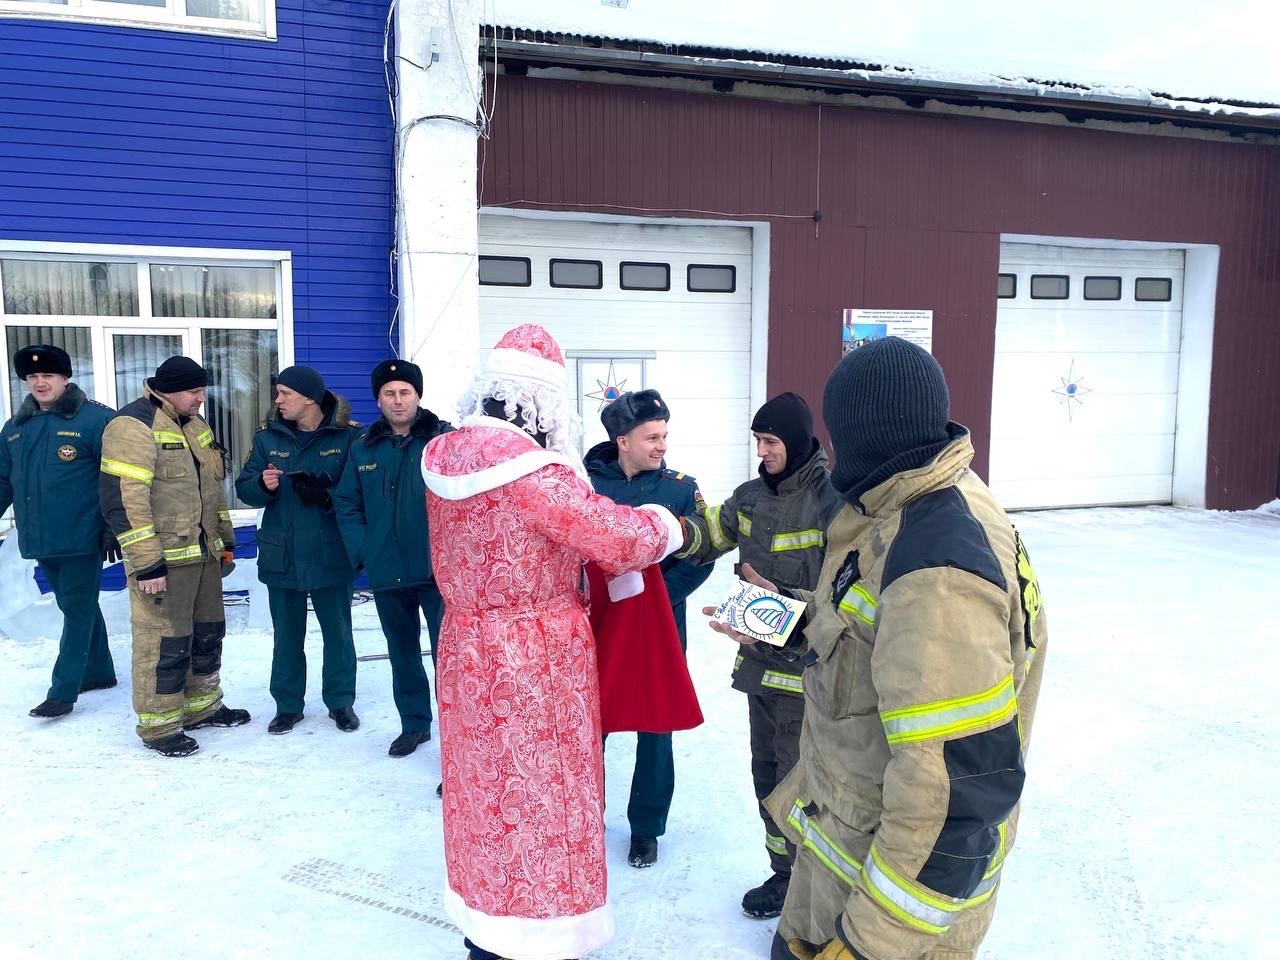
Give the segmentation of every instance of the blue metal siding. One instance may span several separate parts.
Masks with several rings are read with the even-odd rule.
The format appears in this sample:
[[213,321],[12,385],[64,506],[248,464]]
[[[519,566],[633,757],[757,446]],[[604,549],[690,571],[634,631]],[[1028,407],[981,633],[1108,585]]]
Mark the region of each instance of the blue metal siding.
[[282,250],[292,251],[295,362],[317,366],[333,390],[349,397],[364,422],[377,414],[368,390],[368,371],[387,355],[390,309],[388,255],[392,240],[392,126],[383,71],[383,33],[389,0],[277,0],[278,41],[230,39],[191,33],[0,17],[0,239]]

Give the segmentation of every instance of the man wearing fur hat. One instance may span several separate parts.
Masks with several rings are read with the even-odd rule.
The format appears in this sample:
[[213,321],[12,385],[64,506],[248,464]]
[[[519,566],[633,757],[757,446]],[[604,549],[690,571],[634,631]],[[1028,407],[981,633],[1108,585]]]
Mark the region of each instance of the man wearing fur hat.
[[[670,410],[656,389],[624,393],[601,410],[601,419],[610,439],[589,450],[584,461],[594,489],[618,503],[635,506],[653,502],[666,507],[677,516],[691,515],[704,506],[694,477],[666,468],[665,460]],[[628,862],[639,869],[653,865],[657,860],[658,838],[664,834],[674,791],[675,775],[671,733],[637,733],[636,755],[627,814],[631,832]],[[682,650],[687,644],[685,599],[710,576],[712,567],[670,557],[662,562],[661,568]]]
[[230,565],[236,540],[223,490],[224,463],[209,426],[199,415],[208,382],[207,372],[188,357],[176,356],[166,359],[145,383],[143,396],[122,408],[104,432],[100,495],[103,513],[123,552],[131,603],[133,705],[138,717],[137,733],[147,747],[167,757],[184,757],[197,751],[198,742],[183,731],[206,727],[230,727],[249,723],[249,712],[224,706],[219,676],[225,627],[221,580],[223,569]]
[[896,337],[856,347],[837,364],[825,387],[823,411],[836,459],[832,480],[846,504],[828,530],[828,551],[817,591],[796,593],[808,602],[809,662],[804,681],[806,705],[799,763],[768,800],[768,808],[801,849],[771,952],[771,960],[876,960],[915,958],[973,959],[992,917],[1002,864],[1013,844],[1025,774],[1024,759],[1042,675],[1047,634],[1038,582],[1020,537],[983,482],[968,467],[974,453],[966,427],[949,420],[949,396],[941,367],[924,349]]
[[430,683],[422,661],[420,613],[426,618],[434,666],[444,605],[432,571],[421,460],[427,441],[454,428],[420,405],[423,388],[422,370],[415,364],[396,358],[378,363],[371,375],[371,386],[382,415],[354,443],[334,498],[338,524],[352,565],[365,570],[386,640],[392,676],[393,697],[403,728],[388,750],[391,757],[406,757],[431,737],[432,713]]
[[64,624],[47,698],[28,713],[34,717],[53,719],[70,713],[81,692],[115,687],[117,680],[98,600],[104,552],[118,560],[118,546],[106,531],[98,499],[98,477],[104,429],[115,413],[107,407],[89,399],[73,381],[70,356],[59,347],[41,344],[20,349],[14,356],[14,371],[31,391],[0,433],[0,515],[14,505],[18,547],[23,557],[36,560],[53,590]]
[[600,707],[594,642],[580,587],[584,559],[594,560],[614,580],[609,589],[614,598],[636,595],[641,570],[667,557],[682,541],[680,523],[662,506],[626,507],[592,492],[577,449],[581,428],[568,387],[563,355],[551,334],[536,324],[523,324],[503,335],[460,404],[461,427],[429,442],[424,455],[433,566],[445,603],[438,681],[448,912],[464,933],[471,960],[579,957],[611,940],[614,923],[606,900]]
[[267,586],[274,636],[270,689],[278,711],[267,727],[270,734],[285,735],[303,719],[307,676],[305,645],[308,597],[323,637],[322,699],[339,731],[354,732],[360,725],[355,711],[356,659],[352,629],[351,598],[355,573],[339,533],[331,491],[340,479],[358,431],[347,401],[328,390],[318,370],[295,364],[276,375],[276,414],[256,431],[251,450],[236,481],[237,496],[248,505],[265,508],[257,535],[259,580]]
[[[813,434],[813,420],[805,400],[795,393],[784,393],[766,402],[757,412],[751,424],[760,464],[758,477],[739,486],[725,503],[687,521],[691,543],[679,556],[691,556],[706,562],[737,548],[741,562],[752,566],[769,580],[789,588],[813,589],[826,554],[826,528],[841,506],[827,472],[827,456]],[[786,896],[796,850],[762,803],[797,762],[804,704],[802,683],[804,632],[797,628],[783,650],[763,644],[743,647],[733,672],[733,687],[747,694],[753,784],[765,830],[765,843],[773,873],[762,884],[745,892],[741,909],[749,916],[762,919],[778,916]]]

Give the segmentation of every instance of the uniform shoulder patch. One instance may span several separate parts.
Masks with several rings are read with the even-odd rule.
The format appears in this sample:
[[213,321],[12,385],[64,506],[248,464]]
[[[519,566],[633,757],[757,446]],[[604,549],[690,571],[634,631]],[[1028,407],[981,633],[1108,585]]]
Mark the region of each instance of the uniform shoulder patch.
[[903,509],[899,530],[886,558],[880,588],[883,593],[896,580],[916,570],[950,567],[966,571],[991,583],[1002,590],[1007,589],[1007,583],[999,561],[982,526],[973,515],[964,497],[956,487],[950,486],[925,495],[907,504]]
[[668,478],[696,487],[697,485],[695,478],[683,472],[678,472],[666,467],[665,473]]
[[261,432],[266,430],[268,426],[268,423],[264,421],[258,423],[255,432]]

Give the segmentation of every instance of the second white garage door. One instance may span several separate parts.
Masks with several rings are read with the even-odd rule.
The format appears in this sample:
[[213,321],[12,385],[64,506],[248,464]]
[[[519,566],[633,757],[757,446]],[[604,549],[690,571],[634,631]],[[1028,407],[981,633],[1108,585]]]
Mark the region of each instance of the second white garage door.
[[991,487],[1002,504],[1010,508],[1171,502],[1182,318],[1184,255],[1181,250],[1089,249],[1027,244],[1002,244],[994,368],[990,469]]
[[584,450],[605,437],[598,413],[620,390],[658,389],[672,410],[668,466],[695,476],[708,502],[717,502],[755,472],[750,436],[752,234],[750,228],[623,223],[483,215],[480,219],[480,339],[489,348],[506,329],[525,321],[544,325],[562,345],[586,430]]

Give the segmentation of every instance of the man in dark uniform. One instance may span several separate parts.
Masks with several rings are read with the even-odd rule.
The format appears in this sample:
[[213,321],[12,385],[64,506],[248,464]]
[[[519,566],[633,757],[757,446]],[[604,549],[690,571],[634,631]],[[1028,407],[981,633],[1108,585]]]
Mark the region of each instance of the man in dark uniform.
[[[664,461],[670,412],[656,389],[625,393],[602,410],[601,418],[610,439],[590,449],[584,461],[596,492],[624,505],[658,504],[669,508],[677,517],[692,514],[703,505],[695,479],[667,468]],[[636,759],[628,808],[631,837],[628,861],[633,867],[650,867],[657,859],[657,838],[663,835],[674,790],[674,766],[671,733],[637,733]],[[682,649],[686,646],[685,600],[710,575],[712,566],[667,558],[661,567]]]
[[274,636],[270,689],[278,710],[268,727],[269,734],[287,734],[303,717],[306,687],[305,640],[308,596],[323,636],[322,698],[339,731],[354,732],[360,724],[354,710],[356,666],[351,613],[351,595],[355,574],[338,531],[331,492],[343,473],[351,444],[359,433],[346,400],[327,390],[321,374],[308,366],[290,366],[277,375],[277,414],[255,434],[251,451],[236,481],[237,496],[250,506],[265,507],[258,535],[258,576],[268,589]]
[[70,713],[80,693],[117,686],[117,680],[98,600],[104,551],[119,560],[119,548],[106,530],[98,499],[98,477],[104,429],[115,413],[109,408],[89,399],[71,379],[72,369],[69,354],[54,345],[34,345],[16,352],[13,369],[31,391],[0,433],[0,515],[14,505],[19,550],[24,558],[36,560],[53,590],[64,624],[47,699],[30,711],[32,717],[54,719]]
[[353,566],[365,569],[388,647],[394,700],[403,727],[387,751],[391,757],[406,757],[431,737],[432,712],[430,683],[422,662],[420,610],[429,629],[433,666],[437,656],[437,644],[444,603],[432,574],[425,491],[421,467],[423,449],[431,439],[454,428],[419,405],[423,388],[423,373],[417,365],[397,358],[380,362],[371,375],[371,386],[382,416],[354,443],[334,499],[337,522]]

